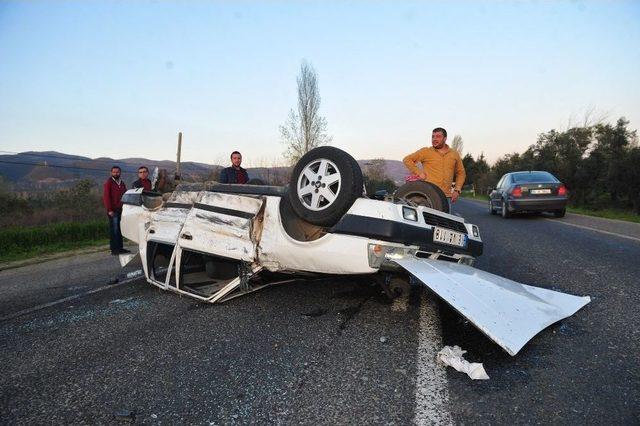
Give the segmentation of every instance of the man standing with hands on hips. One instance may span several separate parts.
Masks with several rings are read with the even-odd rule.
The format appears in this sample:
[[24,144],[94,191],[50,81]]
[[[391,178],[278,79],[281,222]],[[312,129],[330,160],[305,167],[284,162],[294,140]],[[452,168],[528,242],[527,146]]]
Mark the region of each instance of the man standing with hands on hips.
[[123,248],[123,241],[120,226],[120,222],[122,211],[122,204],[121,199],[126,190],[126,186],[121,177],[121,170],[119,166],[113,166],[111,169],[111,177],[103,184],[103,203],[107,211],[109,220],[110,236],[110,246],[112,255],[116,255],[126,253],[130,251]]
[[[408,169],[414,174],[426,181],[434,184],[442,190],[451,204],[456,202],[458,198],[464,183],[466,175],[462,161],[457,151],[449,147],[446,143],[447,133],[444,128],[440,127],[433,129],[431,138],[432,146],[423,148],[405,157],[402,161]],[[418,162],[422,164],[422,170],[416,166]],[[455,186],[452,191],[452,183],[455,182]]]

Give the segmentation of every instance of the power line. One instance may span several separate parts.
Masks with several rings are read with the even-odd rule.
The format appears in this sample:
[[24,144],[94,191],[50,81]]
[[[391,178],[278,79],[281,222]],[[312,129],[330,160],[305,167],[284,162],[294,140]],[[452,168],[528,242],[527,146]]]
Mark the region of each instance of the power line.
[[[69,169],[79,170],[96,171],[104,172],[107,171],[103,168],[94,168],[75,166],[71,166],[48,164],[43,164],[23,162],[12,161],[8,161],[0,160],[0,163],[9,164],[25,165],[32,166],[52,168]],[[138,168],[130,170],[121,170],[125,173],[137,173]]]
[[[88,157],[76,156],[68,156],[68,154],[53,155],[53,154],[36,153],[18,152],[4,151],[0,150],[0,155],[10,155],[29,156],[36,157],[53,158],[61,160],[76,161],[88,161],[105,163],[109,163],[111,164],[121,162],[125,163],[123,160],[109,159],[92,159]],[[151,167],[158,166],[155,164],[150,164]]]
[[16,152],[0,150],[0,155],[10,155],[31,156],[42,157],[62,159],[73,160],[80,160],[103,161],[107,160],[93,160],[87,157],[77,156],[70,156],[67,154],[59,153],[59,155],[31,152]]

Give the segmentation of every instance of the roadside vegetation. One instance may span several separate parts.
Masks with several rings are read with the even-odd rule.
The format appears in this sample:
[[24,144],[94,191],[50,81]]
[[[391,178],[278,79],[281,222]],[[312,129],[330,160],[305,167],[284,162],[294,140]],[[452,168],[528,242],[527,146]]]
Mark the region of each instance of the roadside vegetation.
[[[617,220],[621,220],[631,222],[640,223],[640,216],[630,210],[616,209],[592,209],[580,207],[567,206],[567,212],[589,216],[598,217]],[[475,194],[471,191],[463,191],[461,195],[462,197],[487,202],[489,198],[488,195]]]
[[0,262],[25,259],[43,254],[108,243],[108,226],[102,206],[100,194],[97,185],[90,180],[81,180],[68,190],[28,193],[16,193],[8,191],[7,186],[0,183]]
[[564,131],[551,130],[538,136],[537,142],[522,153],[511,153],[500,158],[490,167],[482,154],[475,160],[469,153],[462,159],[467,173],[467,182],[476,196],[487,196],[503,174],[514,171],[543,170],[551,172],[566,185],[569,191],[570,202],[568,211],[582,214],[626,220],[639,221],[640,213],[640,150],[638,144],[637,130],[631,131],[627,128],[630,122],[622,117],[613,124],[600,122],[596,124],[586,124],[570,128]]

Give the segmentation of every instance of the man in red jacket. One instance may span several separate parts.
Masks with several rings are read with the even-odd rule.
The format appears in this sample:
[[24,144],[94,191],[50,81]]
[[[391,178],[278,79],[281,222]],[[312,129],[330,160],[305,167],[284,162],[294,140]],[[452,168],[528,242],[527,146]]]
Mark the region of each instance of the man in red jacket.
[[114,165],[111,169],[111,177],[103,184],[103,202],[108,214],[110,229],[110,246],[112,255],[116,255],[130,252],[123,248],[123,241],[120,226],[120,222],[122,211],[122,204],[121,200],[122,196],[126,191],[126,185],[121,179],[121,168]]

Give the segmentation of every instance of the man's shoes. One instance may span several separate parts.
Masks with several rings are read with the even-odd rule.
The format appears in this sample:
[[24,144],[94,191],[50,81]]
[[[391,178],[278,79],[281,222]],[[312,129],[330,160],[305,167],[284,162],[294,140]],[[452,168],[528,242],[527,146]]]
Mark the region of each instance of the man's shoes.
[[121,254],[124,254],[131,253],[130,250],[128,250],[123,248],[119,250],[120,255]]

